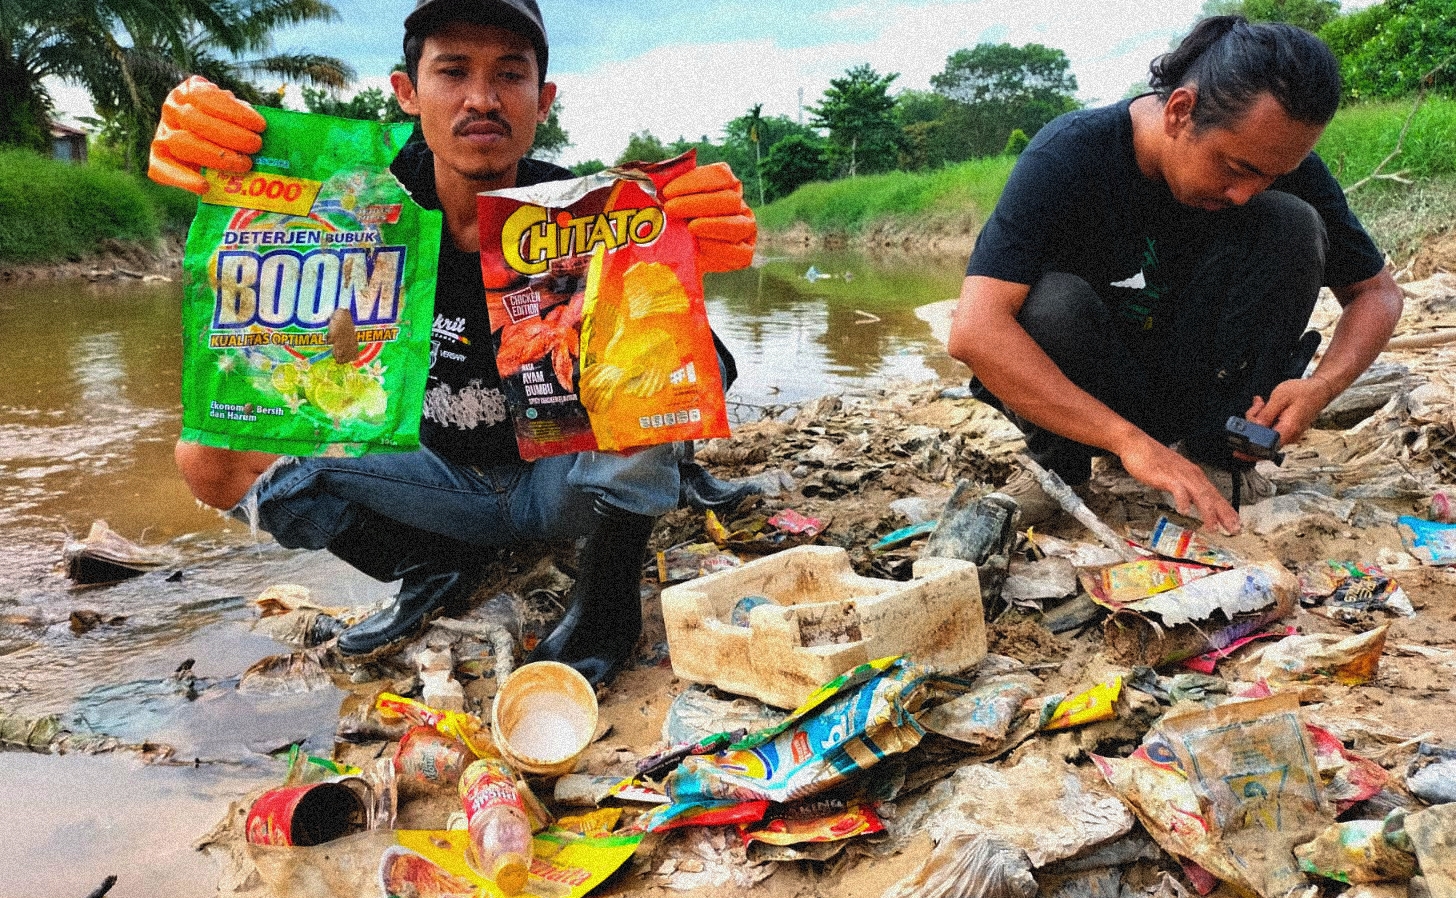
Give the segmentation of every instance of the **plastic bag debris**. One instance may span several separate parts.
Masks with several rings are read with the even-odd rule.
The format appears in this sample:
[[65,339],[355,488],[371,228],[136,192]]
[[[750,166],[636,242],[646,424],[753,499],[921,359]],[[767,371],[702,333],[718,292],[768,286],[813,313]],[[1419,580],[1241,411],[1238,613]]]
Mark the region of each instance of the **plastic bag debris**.
[[1348,809],[1381,793],[1389,780],[1389,774],[1380,764],[1347,749],[1338,737],[1324,728],[1306,723],[1306,730],[1316,751],[1316,764],[1322,780],[1324,796],[1338,814],[1342,814]]
[[719,698],[707,687],[695,685],[682,691],[673,701],[664,720],[662,738],[667,745],[697,742],[717,732],[742,728],[754,733],[776,726],[785,720],[787,713],[748,698]]
[[130,541],[111,530],[104,520],[93,521],[86,538],[79,540],[67,536],[62,551],[67,577],[81,585],[97,585],[117,582],[176,564],[180,556],[168,547],[146,547]]
[[1417,755],[1407,769],[1405,777],[1406,785],[1410,792],[1429,804],[1444,804],[1456,802],[1456,750],[1423,743],[1419,746]]
[[1235,552],[1208,543],[1194,531],[1178,526],[1165,517],[1160,517],[1155,523],[1146,544],[1147,548],[1156,554],[1167,558],[1183,560],[1214,567],[1229,568],[1241,566],[1245,562]]
[[762,823],[740,827],[744,842],[780,846],[835,842],[883,832],[885,828],[877,813],[873,803],[860,800],[848,801],[822,799],[794,805],[778,806],[763,819]]
[[1124,562],[1122,555],[1109,547],[1098,544],[1073,542],[1065,540],[1029,529],[1027,533],[1027,542],[1040,556],[1065,558],[1077,568],[1100,567]]
[[922,536],[926,536],[933,532],[939,524],[937,520],[919,522],[897,529],[886,535],[873,544],[873,550],[878,552],[894,548],[909,543]]
[[1378,566],[1346,561],[1332,560],[1308,566],[1300,572],[1302,602],[1322,602],[1323,608],[1318,612],[1333,619],[1354,623],[1364,614],[1374,611],[1383,611],[1407,617],[1415,617],[1415,611],[1408,596],[1395,580],[1384,573]]
[[333,681],[314,652],[297,652],[292,654],[268,656],[252,664],[242,675],[237,687],[238,693],[258,695],[284,695],[305,693],[326,688],[333,688]]
[[860,666],[827,684],[778,726],[751,735],[722,753],[688,757],[665,781],[666,790],[677,805],[728,799],[738,801],[766,799],[783,803],[821,792],[891,755],[906,751],[919,743],[924,731],[912,716],[936,693],[934,679],[923,667],[890,657]]
[[1456,564],[1456,524],[1437,523],[1412,516],[1400,516],[1397,523],[1402,540],[1408,552],[1426,565],[1437,566]]
[[1281,630],[1253,634],[1236,639],[1227,645],[1210,651],[1196,657],[1187,659],[1183,663],[1184,667],[1195,672],[1207,675],[1213,674],[1219,661],[1228,657],[1240,648],[1255,641],[1296,635],[1297,631],[1294,627],[1286,627]]
[[1034,898],[1038,889],[1025,852],[992,836],[978,833],[954,834],[938,844],[922,868],[894,885],[883,894],[882,898]]
[[1217,573],[1219,569],[1191,563],[1157,559],[1144,559],[1134,562],[1129,562],[1102,569],[1099,575],[1089,577],[1088,592],[1107,602],[1123,604],[1136,601],[1177,588],[1198,579]]
[[938,520],[940,505],[925,497],[917,496],[911,496],[893,500],[886,505],[889,510],[904,517],[911,524],[930,523]]
[[1041,610],[1043,600],[1058,599],[1075,594],[1078,586],[1077,571],[1068,559],[1057,557],[1048,557],[1032,562],[1012,561],[1008,567],[1007,577],[1002,586],[1002,598],[1011,604]]
[[1131,831],[1135,822],[1125,805],[1101,783],[1087,783],[1077,769],[1063,762],[1033,755],[1005,770],[978,763],[964,766],[909,802],[903,801],[891,828],[895,831],[924,831],[939,843],[956,834],[975,833],[1000,839],[1024,851],[1034,868],[1075,857],[1103,844],[1120,839]]
[[1042,704],[1040,728],[1047,731],[1064,729],[1099,721],[1113,719],[1116,715],[1115,705],[1121,693],[1123,678],[1119,676],[1070,697],[1059,695],[1048,697]]
[[636,826],[644,832],[663,832],[684,827],[709,827],[753,824],[763,819],[769,808],[768,800],[737,801],[733,800],[717,800],[715,801],[677,802],[656,808],[639,821]]
[[1286,693],[1259,700],[1229,703],[1210,710],[1163,719],[1128,760],[1093,756],[1097,766],[1159,844],[1170,853],[1192,861],[1217,878],[1266,898],[1281,898],[1307,885],[1291,851],[1295,845],[1310,841],[1332,821],[1313,762],[1315,752],[1299,717],[1297,697]]
[[1260,536],[1267,536],[1285,527],[1305,523],[1312,516],[1326,517],[1340,523],[1349,523],[1355,514],[1356,502],[1350,499],[1337,499],[1313,492],[1296,492],[1288,494],[1277,495],[1240,509],[1241,522],[1244,528]]
[[742,560],[732,553],[724,551],[715,544],[711,543],[680,544],[658,552],[656,557],[659,583],[672,583],[681,582],[743,565]]
[[1405,816],[1404,828],[1414,849],[1426,887],[1432,898],[1456,898],[1456,804],[1447,803]]
[[1040,894],[1048,898],[1122,898],[1122,876],[1119,870],[1107,868],[1089,870],[1068,876],[1053,883],[1042,882]]
[[1040,680],[1030,674],[1013,674],[978,681],[969,692],[921,713],[917,719],[926,730],[963,742],[975,749],[984,750],[998,746],[1006,737],[1026,701],[1034,697],[1041,685]]
[[1415,856],[1392,845],[1385,838],[1385,820],[1356,820],[1331,825],[1312,842],[1295,847],[1295,852],[1303,871],[1348,884],[1410,879],[1415,872]]
[[1272,683],[1307,682],[1336,682],[1347,685],[1359,685],[1373,678],[1378,668],[1389,626],[1383,626],[1365,633],[1346,637],[1336,634],[1318,634],[1289,636],[1272,645],[1261,648],[1247,659],[1250,680],[1262,679]]
[[[657,865],[652,873],[663,887],[677,891],[717,894],[728,888],[747,889],[769,877],[777,870],[774,864],[755,862],[735,830],[726,827],[692,829],[685,831],[680,838],[667,843],[653,859]],[[657,856],[668,855],[658,864]]]
[[[1238,639],[1259,631],[1271,622],[1294,613],[1299,589],[1298,580],[1280,565],[1271,562],[1227,570],[1189,582],[1182,586],[1129,603],[1106,602],[1115,611],[1103,628],[1113,659],[1134,666],[1157,666],[1199,655],[1211,649],[1225,647]],[[1214,622],[1223,620],[1234,622],[1226,625]]]

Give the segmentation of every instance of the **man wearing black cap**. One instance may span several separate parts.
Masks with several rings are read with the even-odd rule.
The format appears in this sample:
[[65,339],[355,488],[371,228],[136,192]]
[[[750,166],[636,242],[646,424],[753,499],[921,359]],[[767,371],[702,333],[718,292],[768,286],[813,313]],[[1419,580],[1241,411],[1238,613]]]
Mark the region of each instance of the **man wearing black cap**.
[[[683,444],[655,446],[629,454],[587,452],[524,463],[517,451],[495,364],[480,266],[476,195],[481,192],[569,178],[569,171],[525,157],[555,98],[556,86],[545,79],[549,41],[535,0],[421,0],[405,21],[405,70],[390,77],[403,110],[418,117],[423,140],[408,143],[391,168],[420,205],[443,211],[445,225],[436,292],[434,341],[418,452],[350,458],[293,459],[178,442],[178,466],[197,498],[255,522],[287,548],[324,548],[381,581],[403,580],[393,604],[340,634],[337,649],[348,658],[363,660],[384,654],[415,634],[447,605],[472,594],[484,575],[483,547],[509,548],[537,542],[585,537],[571,606],[562,622],[529,659],[569,662],[596,684],[610,678],[631,654],[641,630],[640,570],[655,518],[678,505]],[[256,112],[204,80],[192,78],[169,96],[153,147],[152,179],[201,192],[197,166],[245,172],[260,144]],[[687,222],[698,239],[700,269],[723,271],[751,262],[755,226],[737,188],[710,192],[712,213]],[[199,155],[196,132],[176,140],[200,115],[237,123],[239,138]],[[208,127],[207,134],[228,133],[226,127]]]

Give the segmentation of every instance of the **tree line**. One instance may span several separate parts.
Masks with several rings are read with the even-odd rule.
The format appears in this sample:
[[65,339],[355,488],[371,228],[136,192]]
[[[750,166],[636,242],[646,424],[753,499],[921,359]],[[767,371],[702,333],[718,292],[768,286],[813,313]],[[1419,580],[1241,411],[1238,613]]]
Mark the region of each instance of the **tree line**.
[[[298,83],[308,110],[363,119],[408,120],[388,91],[369,89],[343,100],[339,91],[354,80],[354,71],[339,58],[309,52],[273,53],[272,34],[283,26],[340,17],[328,0],[0,0],[0,144],[47,149],[48,124],[54,109],[43,80],[53,75],[86,88],[97,112],[99,156],[132,171],[140,170],[167,91],[189,74],[200,74],[256,104],[281,106],[284,89],[259,83]],[[658,160],[695,148],[701,162],[728,161],[744,180],[746,194],[755,205],[786,195],[804,183],[887,171],[931,169],[974,158],[1019,151],[1051,118],[1078,107],[1076,80],[1064,51],[1046,46],[984,43],[952,53],[927,90],[891,91],[898,76],[859,64],[833,80],[818,102],[806,108],[809,120],[763,115],[761,103],[724,125],[720,140],[678,138],[668,144],[646,130],[633,135],[617,160]],[[1456,0],[1389,0],[1346,14],[1336,0],[1205,0],[1204,14],[1239,13],[1252,20],[1288,22],[1318,33],[1340,57],[1347,102],[1456,90]],[[557,104],[537,136],[536,155],[551,159],[570,144]],[[596,159],[573,168],[579,174],[605,168],[608,162]]]
[[[982,44],[952,54],[928,91],[906,90],[891,94],[898,73],[880,74],[867,64],[853,67],[832,81],[819,102],[807,108],[807,123],[784,115],[764,116],[758,104],[724,126],[722,141],[679,139],[668,144],[646,131],[633,134],[616,163],[631,159],[655,161],[695,148],[700,163],[727,161],[743,180],[749,201],[758,205],[786,195],[805,183],[896,170],[923,170],[1020,149],[1047,121],[1076,107],[1077,82],[1064,51],[1039,45]],[[602,169],[606,163],[596,159],[574,167],[579,174]]]

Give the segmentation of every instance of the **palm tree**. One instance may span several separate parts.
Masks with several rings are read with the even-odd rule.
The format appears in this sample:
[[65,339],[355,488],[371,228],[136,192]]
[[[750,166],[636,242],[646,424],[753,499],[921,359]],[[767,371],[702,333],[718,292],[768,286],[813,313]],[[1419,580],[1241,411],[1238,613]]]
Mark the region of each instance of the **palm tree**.
[[141,100],[139,88],[127,58],[129,48],[122,41],[140,25],[175,40],[181,37],[190,23],[225,33],[230,27],[224,10],[218,9],[211,0],[0,0],[0,65],[4,86],[0,91],[0,120],[6,127],[0,133],[0,142],[44,147],[45,124],[53,105],[41,79],[51,75],[80,83],[94,91],[100,84],[125,93],[134,105]]
[[46,145],[45,122],[53,106],[41,80],[53,75],[86,87],[112,141],[122,147],[128,168],[139,168],[168,90],[189,74],[201,74],[257,104],[270,101],[249,79],[265,73],[331,87],[343,87],[355,76],[351,68],[336,58],[308,53],[271,54],[271,34],[276,28],[301,22],[338,19],[337,10],[325,0],[0,0],[0,144]]
[[47,126],[52,107],[51,99],[43,86],[44,77],[63,74],[65,62],[50,50],[65,35],[59,23],[44,23],[39,14],[39,4],[33,0],[0,0],[0,144],[26,146],[39,150],[47,147],[48,137]]
[[221,28],[188,15],[182,32],[140,26],[132,29],[133,46],[126,51],[123,67],[129,71],[135,91],[119,89],[127,82],[106,75],[109,64],[83,81],[91,86],[93,101],[107,125],[111,140],[125,151],[128,167],[145,159],[147,144],[160,116],[160,107],[170,89],[190,74],[199,74],[255,104],[278,105],[279,93],[266,93],[252,80],[266,75],[336,89],[347,85],[354,77],[354,69],[335,57],[303,52],[272,54],[272,32],[279,27],[310,21],[337,21],[339,12],[326,0],[207,0],[224,21]]

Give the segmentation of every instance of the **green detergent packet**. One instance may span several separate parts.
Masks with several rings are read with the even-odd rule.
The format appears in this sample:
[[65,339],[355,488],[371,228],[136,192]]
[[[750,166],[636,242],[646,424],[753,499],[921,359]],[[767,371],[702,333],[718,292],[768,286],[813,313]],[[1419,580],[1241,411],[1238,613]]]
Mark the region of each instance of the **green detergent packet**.
[[182,439],[210,446],[305,456],[415,450],[428,369],[442,216],[417,206],[387,168],[414,126],[350,120],[262,108],[267,124],[253,170],[240,176],[203,169],[209,184],[189,232],[185,256],[183,410]]

